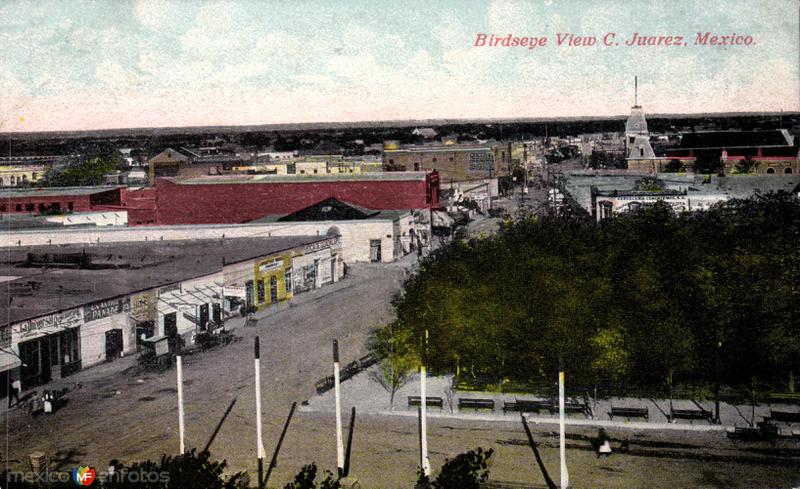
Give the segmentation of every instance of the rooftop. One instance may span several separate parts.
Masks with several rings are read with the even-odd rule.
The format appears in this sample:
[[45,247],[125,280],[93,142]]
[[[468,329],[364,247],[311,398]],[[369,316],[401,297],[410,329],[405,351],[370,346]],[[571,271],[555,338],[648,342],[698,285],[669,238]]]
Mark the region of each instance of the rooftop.
[[355,174],[327,174],[275,175],[227,175],[202,177],[177,180],[173,178],[163,178],[178,184],[198,185],[217,184],[277,183],[325,182],[350,181],[394,181],[425,180],[427,172],[419,172],[408,171],[404,172],[370,172]]
[[[99,301],[111,299],[220,272],[225,265],[274,254],[328,239],[328,236],[293,236],[284,237],[242,238],[219,240],[197,240],[111,243],[92,245],[75,244],[8,248],[0,249],[0,268],[3,276],[17,278],[0,283],[6,292],[6,299],[0,302],[0,324],[10,324],[70,309]],[[28,253],[68,255],[87,254],[91,263],[101,269],[26,266]]]
[[767,131],[714,131],[686,133],[682,135],[680,149],[707,149],[753,147],[763,147],[792,146],[792,139],[786,130],[769,130]]
[[125,188],[122,186],[95,186],[93,187],[54,187],[32,188],[8,188],[0,189],[0,199],[38,197],[54,197],[84,195],[91,195],[118,189]]

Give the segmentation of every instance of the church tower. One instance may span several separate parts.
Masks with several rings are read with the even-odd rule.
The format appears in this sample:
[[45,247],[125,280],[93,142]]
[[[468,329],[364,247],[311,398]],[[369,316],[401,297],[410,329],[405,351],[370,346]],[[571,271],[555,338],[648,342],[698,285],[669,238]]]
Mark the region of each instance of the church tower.
[[656,173],[660,170],[660,159],[656,157],[651,146],[644,112],[642,108],[638,103],[638,77],[635,77],[635,93],[634,106],[632,106],[630,115],[626,123],[625,130],[625,141],[628,169],[639,171],[646,171]]
[[647,124],[644,112],[642,108],[638,103],[638,75],[635,78],[635,95],[634,106],[632,106],[630,115],[626,123],[626,145],[629,146],[635,141],[636,136],[647,136],[648,134]]

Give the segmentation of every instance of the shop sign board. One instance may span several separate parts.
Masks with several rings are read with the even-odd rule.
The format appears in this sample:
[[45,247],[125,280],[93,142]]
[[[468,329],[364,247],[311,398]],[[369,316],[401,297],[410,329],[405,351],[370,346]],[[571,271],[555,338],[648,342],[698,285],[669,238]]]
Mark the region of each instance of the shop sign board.
[[259,264],[258,270],[261,275],[271,272],[276,271],[282,268],[284,264],[283,259],[279,258],[271,261]]
[[64,329],[77,327],[81,325],[81,315],[79,309],[72,309],[72,310],[41,317],[18,323],[13,326],[12,332],[13,336],[17,337],[21,340],[40,336],[57,332]]
[[131,302],[129,296],[124,299],[117,299],[100,302],[84,306],[84,314],[85,322],[89,322],[131,310]]
[[157,309],[156,297],[155,293],[152,291],[149,291],[137,294],[132,297],[131,316],[136,322],[155,321]]

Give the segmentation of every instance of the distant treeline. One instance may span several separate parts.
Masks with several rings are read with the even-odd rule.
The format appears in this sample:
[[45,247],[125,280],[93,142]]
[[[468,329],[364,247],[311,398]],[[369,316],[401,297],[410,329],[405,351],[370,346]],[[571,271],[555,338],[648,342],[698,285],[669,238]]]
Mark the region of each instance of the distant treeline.
[[[591,386],[600,383],[644,385],[666,390],[676,383],[752,387],[755,383],[785,391],[800,367],[800,203],[791,194],[781,193],[722,203],[705,212],[677,215],[663,204],[597,224],[581,210],[516,221],[494,237],[452,243],[430,254],[394,302],[398,318],[392,326],[393,350],[422,354],[424,329],[429,332],[428,363],[434,371],[455,373],[462,379],[491,382],[552,383],[561,360],[571,385]],[[397,347],[398,338],[407,343],[408,349]]]
[[[440,136],[455,134],[467,142],[474,139],[523,140],[546,136],[574,136],[585,133],[622,132],[627,114],[622,113],[617,117],[549,120],[425,121],[360,123],[334,124],[296,124],[260,126],[114,130],[79,133],[7,134],[0,135],[0,156],[77,154],[94,155],[118,148],[142,148],[151,156],[167,147],[200,146],[208,139],[220,138],[227,142],[245,146],[272,147],[276,150],[310,150],[322,142],[334,143],[353,154],[359,154],[360,148],[351,144],[358,138],[368,145],[394,139],[408,144],[420,141],[412,133],[413,127],[433,127]],[[791,128],[800,126],[800,113],[781,114],[740,114],[654,115],[648,117],[648,126],[651,133],[689,129],[743,130]]]

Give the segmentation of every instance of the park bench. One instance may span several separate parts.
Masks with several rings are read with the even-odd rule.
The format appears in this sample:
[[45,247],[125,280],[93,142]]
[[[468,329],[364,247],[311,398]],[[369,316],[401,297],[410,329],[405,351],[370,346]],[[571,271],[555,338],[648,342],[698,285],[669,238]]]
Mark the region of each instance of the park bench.
[[378,358],[373,354],[371,353],[362,357],[358,361],[359,370],[363,370],[373,365],[378,362]]
[[707,410],[693,409],[673,409],[671,412],[670,420],[679,419],[686,419],[690,420],[701,419],[711,422],[712,416],[712,412]]
[[[443,398],[437,397],[426,396],[426,407],[431,406],[440,408],[443,408]],[[421,396],[408,396],[408,407],[421,406]]]
[[349,363],[344,367],[340,371],[340,380],[343,381],[347,380],[359,373],[359,363],[356,361],[354,361]]
[[[564,410],[565,414],[586,414],[588,411],[588,406],[584,403],[566,402],[564,405]],[[553,410],[554,412],[558,412],[560,408],[558,405],[554,405]]]
[[316,382],[315,387],[318,394],[324,393],[334,387],[334,380],[333,376],[328,376]]
[[789,423],[800,423],[800,412],[795,412],[779,411],[771,410],[770,415],[767,419],[770,421],[784,422]]
[[771,393],[767,395],[767,401],[775,403],[794,404],[800,404],[800,393]]
[[504,401],[503,406],[503,410],[504,414],[510,412],[520,412],[519,406],[517,401]]
[[476,410],[483,409],[494,410],[495,401],[492,399],[490,399],[460,398],[458,402],[459,410],[466,409],[474,409]]
[[539,412],[543,410],[553,413],[554,406],[553,402],[549,400],[518,400],[516,401],[519,412]]
[[649,420],[649,413],[648,408],[622,407],[616,407],[612,406],[608,416],[612,419],[615,417],[636,418],[644,418]]
[[727,431],[727,437],[733,440],[743,440],[758,441],[763,439],[763,435],[762,431],[758,428],[752,427],[736,427],[731,431]]

